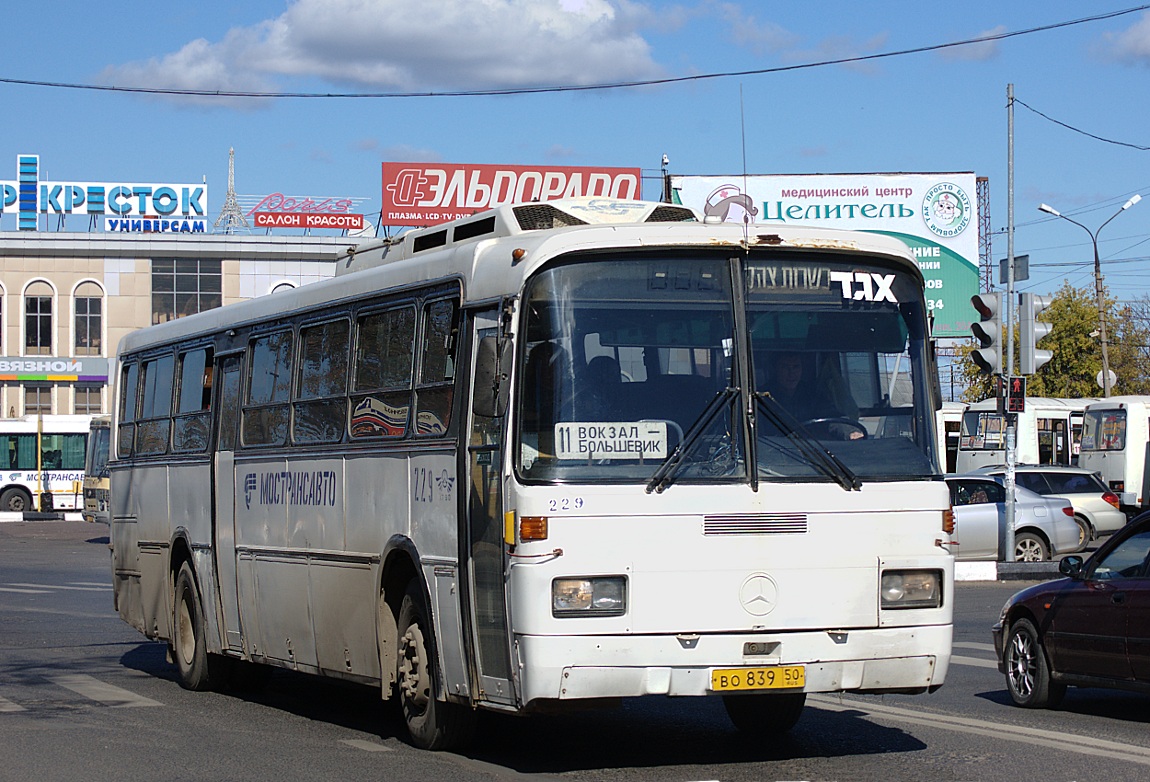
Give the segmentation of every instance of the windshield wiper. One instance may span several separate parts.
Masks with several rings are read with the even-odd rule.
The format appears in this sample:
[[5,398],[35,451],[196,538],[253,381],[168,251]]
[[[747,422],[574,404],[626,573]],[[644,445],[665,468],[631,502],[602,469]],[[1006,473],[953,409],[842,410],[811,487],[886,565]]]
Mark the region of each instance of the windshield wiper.
[[685,434],[673,452],[654,473],[646,488],[647,494],[653,491],[660,493],[671,484],[674,472],[683,461],[688,451],[693,447],[700,436],[707,429],[723,407],[739,394],[738,389],[728,386],[714,396]]
[[845,490],[861,490],[861,480],[841,460],[807,432],[800,422],[767,392],[759,392],[754,394],[757,409],[761,412],[794,443],[799,452],[806,458],[809,464],[838,483]]

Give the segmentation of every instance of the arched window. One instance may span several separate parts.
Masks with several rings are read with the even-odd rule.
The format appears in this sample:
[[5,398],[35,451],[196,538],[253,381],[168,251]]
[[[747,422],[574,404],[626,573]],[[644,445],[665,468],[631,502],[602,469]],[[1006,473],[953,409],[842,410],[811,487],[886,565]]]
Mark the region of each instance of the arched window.
[[98,356],[102,354],[102,314],[103,292],[99,285],[93,282],[84,282],[78,286],[74,294],[74,356]]
[[52,355],[53,314],[52,310],[53,290],[47,282],[37,280],[26,288],[24,297],[25,319],[25,355]]

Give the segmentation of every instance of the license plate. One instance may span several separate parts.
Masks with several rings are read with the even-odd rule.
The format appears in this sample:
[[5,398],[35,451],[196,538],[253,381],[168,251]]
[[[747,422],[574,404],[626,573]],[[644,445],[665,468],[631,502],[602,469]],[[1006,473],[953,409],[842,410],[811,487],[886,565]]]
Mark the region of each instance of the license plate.
[[771,667],[731,669],[716,669],[711,671],[711,691],[731,691],[790,688],[800,688],[805,686],[805,666],[773,666]]

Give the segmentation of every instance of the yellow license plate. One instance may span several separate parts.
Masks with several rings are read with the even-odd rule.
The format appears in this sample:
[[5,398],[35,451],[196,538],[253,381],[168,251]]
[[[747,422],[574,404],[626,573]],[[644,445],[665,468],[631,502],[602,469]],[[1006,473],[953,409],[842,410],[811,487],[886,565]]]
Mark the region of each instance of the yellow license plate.
[[711,671],[711,691],[731,691],[791,688],[800,688],[805,686],[805,666],[773,666],[771,667],[728,669],[716,669]]

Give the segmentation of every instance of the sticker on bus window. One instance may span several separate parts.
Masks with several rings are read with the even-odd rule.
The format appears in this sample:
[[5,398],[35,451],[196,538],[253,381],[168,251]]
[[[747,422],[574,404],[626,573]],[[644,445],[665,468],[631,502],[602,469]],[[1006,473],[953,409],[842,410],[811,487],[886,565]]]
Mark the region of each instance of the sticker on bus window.
[[555,424],[556,456],[562,460],[612,459],[621,460],[664,460],[667,456],[668,437],[666,421],[644,421],[640,422],[565,422]]

